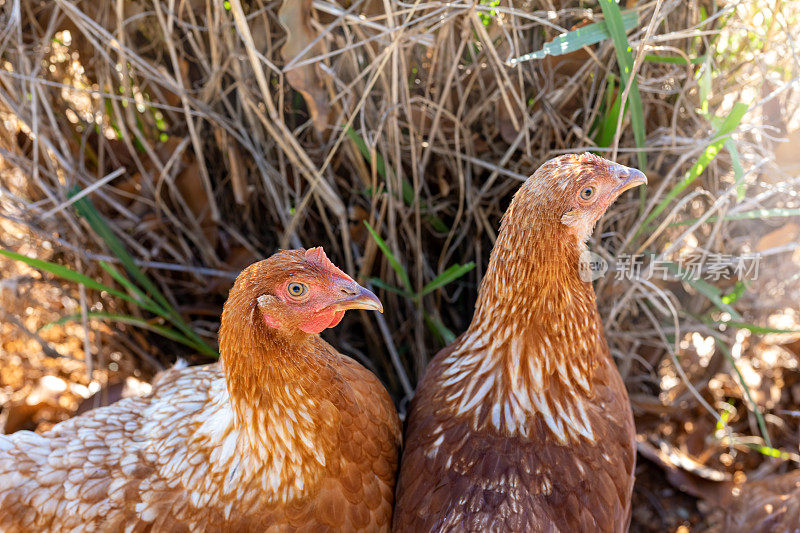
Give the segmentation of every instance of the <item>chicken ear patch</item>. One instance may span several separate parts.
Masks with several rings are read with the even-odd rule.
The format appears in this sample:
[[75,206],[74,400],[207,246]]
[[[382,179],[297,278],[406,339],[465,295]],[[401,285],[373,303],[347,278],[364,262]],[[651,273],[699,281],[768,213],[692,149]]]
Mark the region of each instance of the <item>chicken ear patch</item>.
[[267,326],[278,329],[280,326],[280,322],[268,313],[262,313],[263,319]]
[[579,244],[583,244],[590,238],[596,221],[587,221],[586,219],[587,215],[585,211],[573,208],[563,214],[560,221],[567,226],[576,237]]
[[579,215],[575,208],[571,208],[564,213],[561,218],[561,222],[566,225],[572,227],[576,226],[579,221]]
[[278,329],[280,326],[280,321],[269,311],[269,307],[277,301],[276,297],[269,295],[261,295],[257,300],[264,321],[267,326]]

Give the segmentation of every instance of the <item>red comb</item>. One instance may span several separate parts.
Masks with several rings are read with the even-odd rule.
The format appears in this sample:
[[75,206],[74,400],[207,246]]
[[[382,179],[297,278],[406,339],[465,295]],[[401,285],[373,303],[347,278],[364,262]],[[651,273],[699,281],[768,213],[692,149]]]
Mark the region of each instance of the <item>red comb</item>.
[[343,277],[347,279],[352,279],[329,260],[322,247],[314,247],[305,251],[305,259],[310,263],[314,264],[319,267],[327,269],[336,275]]

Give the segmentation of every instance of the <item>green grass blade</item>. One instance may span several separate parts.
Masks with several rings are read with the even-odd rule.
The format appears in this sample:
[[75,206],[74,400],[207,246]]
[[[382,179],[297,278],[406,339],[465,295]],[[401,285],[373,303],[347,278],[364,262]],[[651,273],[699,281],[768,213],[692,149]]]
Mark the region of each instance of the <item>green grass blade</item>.
[[734,308],[724,301],[721,295],[721,291],[715,286],[701,279],[690,279],[683,279],[683,280],[702,294],[718,308],[722,311],[726,312],[739,321],[742,317]]
[[104,291],[109,294],[135,304],[140,305],[142,304],[130,295],[107,286],[85,275],[58,264],[45,261],[0,248],[0,254],[12,259],[23,262],[30,266],[47,272],[63,279],[81,284],[88,288],[100,291]]
[[[171,340],[178,342],[194,349],[200,350],[200,346],[179,332],[169,328],[148,322],[148,321],[135,316],[92,311],[87,313],[87,317],[90,319],[100,320],[108,322],[116,322],[130,325],[153,332]],[[39,330],[43,330],[56,325],[61,325],[70,322],[76,322],[82,320],[82,315],[78,313],[65,316],[44,326]],[[207,355],[215,355],[212,350],[212,353],[204,353]]]
[[[719,309],[730,314],[731,317],[737,320],[742,320],[741,315],[732,307],[724,301],[722,294],[719,288],[701,279],[695,279],[683,277],[679,277],[680,280],[686,282],[715,305]],[[680,271],[678,264],[671,263],[665,263],[665,267],[674,275],[678,276]]]
[[114,267],[105,261],[99,261],[99,265],[114,278],[117,282],[128,290],[138,301],[141,307],[157,315],[167,318],[168,313],[164,310]]
[[743,388],[748,401],[748,406],[753,412],[756,417],[760,431],[767,447],[772,449],[772,445],[763,415],[757,405],[753,400],[751,392],[732,355],[726,343],[714,335],[715,342],[726,357],[736,373]]
[[[497,12],[494,10],[492,10],[487,14],[483,12],[479,12],[478,14],[484,26],[486,27],[490,26],[493,19],[497,16]],[[480,0],[480,4],[485,6],[492,7],[496,7],[500,5],[500,0]]]
[[[722,410],[719,416],[719,420],[717,420],[716,426],[716,430],[722,430],[728,425],[728,421],[730,417],[730,410]],[[730,400],[728,403],[730,404]]]
[[[364,140],[362,136],[357,133],[352,127],[348,126],[346,133],[351,140],[355,143],[364,158],[372,164],[373,160],[372,152]],[[376,151],[374,158],[374,162],[377,174],[382,177],[384,181],[388,182],[389,175],[394,175],[390,168],[387,173],[387,167],[384,159],[382,155]],[[407,180],[403,180],[401,184],[402,191],[402,198],[407,205],[412,205],[414,200],[414,192],[412,186]]]
[[413,298],[413,294],[412,294],[405,290],[400,289],[385,282],[379,278],[373,277],[369,279],[373,285],[377,287],[403,296],[409,298]]
[[443,345],[447,346],[453,342],[456,338],[455,334],[442,323],[438,319],[426,312],[423,312],[423,317],[426,324],[431,331]]
[[649,62],[686,65],[691,64],[703,64],[706,59],[706,55],[703,55],[687,59],[681,56],[662,56],[650,54],[646,54],[643,59]]
[[732,305],[742,297],[746,291],[746,287],[745,283],[741,281],[737,281],[732,289],[726,294],[722,297],[722,301],[728,305]]
[[638,233],[650,230],[649,224],[662,213],[673,200],[699,177],[719,152],[728,136],[736,129],[749,107],[742,103],[737,103],[721,124],[711,141],[702,154],[679,183],[674,186],[647,217]]
[[[594,139],[595,143],[598,147],[609,147],[613,142],[616,130],[621,104],[621,92],[619,91],[611,104],[607,106],[599,122],[597,133]],[[614,78],[609,78],[607,89],[607,95],[610,96],[615,90]]]
[[387,243],[379,236],[367,221],[364,221],[364,224],[382,252],[389,262],[391,266],[407,291],[413,292],[412,285],[405,269],[388,247]]
[[[362,137],[352,127],[348,126],[346,130],[346,134],[356,145],[364,158],[371,163],[373,161],[371,151]],[[441,233],[445,233],[449,231],[448,227],[438,216],[428,213],[424,215],[425,220],[437,231]],[[402,197],[405,204],[410,206],[414,205],[414,191],[410,183],[404,179],[401,184],[402,192]],[[391,169],[387,172],[385,161],[381,154],[376,152],[375,157],[376,173],[383,178],[385,182],[388,182],[387,175],[392,174]],[[372,191],[368,189],[368,194],[372,196]],[[422,206],[426,209],[430,208],[427,206]]]
[[[645,129],[643,107],[637,81],[632,75],[634,60],[626,33],[626,28],[620,8],[613,0],[598,0],[604,15],[607,26],[615,47],[623,87],[630,85],[628,97],[630,105],[631,120],[636,145],[639,149],[645,146],[646,134]],[[637,153],[638,163],[641,169],[646,169],[647,163],[646,153],[642,151]]]
[[430,282],[424,286],[419,296],[424,296],[437,289],[454,281],[473,269],[475,266],[475,262],[470,262],[463,265],[452,265]]
[[[541,59],[549,55],[556,56],[566,54],[580,49],[585,46],[593,45],[611,37],[606,21],[599,21],[557,36],[551,41],[547,43],[538,51],[509,60],[509,65],[514,65],[520,62]],[[627,10],[621,13],[621,22],[625,32],[639,25],[638,11],[634,10]]]
[[710,97],[712,93],[713,83],[713,70],[710,56],[707,56],[696,76],[698,84],[698,95],[700,103],[700,110],[701,114],[708,116],[709,110]]
[[724,146],[730,155],[732,169],[734,173],[735,181],[737,188],[737,201],[741,202],[745,197],[744,169],[743,169],[736,144],[731,138],[725,139]]
[[770,457],[779,458],[785,460],[792,460],[792,455],[788,453],[775,448],[770,447],[766,446],[756,445],[752,443],[744,443],[748,448],[752,449],[757,452]]
[[429,213],[424,215],[424,219],[430,224],[432,228],[440,233],[447,233],[451,229],[437,216]]
[[[786,217],[800,216],[800,208],[770,208],[766,209],[760,209],[724,215],[722,220],[730,221],[741,220],[777,218]],[[673,223],[669,227],[690,225],[696,223],[699,219],[695,218]],[[719,217],[713,216],[705,220],[710,223],[719,220]]]
[[800,333],[800,330],[791,330],[759,326],[754,324],[737,321],[717,321],[712,324],[719,325],[725,325],[728,327],[748,330],[756,334],[768,334],[772,333],[777,334],[795,334]]
[[[196,343],[204,346],[205,353],[210,352],[217,354],[215,350],[206,344],[204,340],[195,333],[172,306],[161,292],[143,271],[139,268],[122,243],[115,235],[106,221],[94,206],[89,198],[84,197],[74,203],[74,207],[81,216],[85,218],[94,231],[98,233],[115,256],[119,258],[125,268],[134,279],[166,313],[165,317],[177,328]],[[71,190],[69,196],[76,194],[81,190],[76,187]]]
[[[92,229],[100,236],[115,256],[119,258],[124,267],[139,285],[157,302],[166,309],[171,309],[172,307],[157,287],[139,268],[122,243],[113,232],[110,227],[97,210],[89,198],[84,197],[74,203],[75,208],[80,216],[87,220]],[[69,196],[76,194],[81,190],[76,187],[71,190]]]
[[[361,135],[360,135],[349,125],[346,130],[346,134],[350,139],[358,148],[364,158],[372,164],[373,160],[371,151]],[[387,177],[385,161],[380,153],[376,152],[374,162],[377,174],[385,180]]]
[[[45,271],[60,278],[80,284],[88,288],[107,293],[111,295],[136,305],[156,314],[161,310],[151,302],[139,300],[130,295],[101,283],[85,275],[58,264],[45,261],[0,248],[0,255],[23,262],[34,268]],[[219,357],[217,352],[194,334],[196,340],[181,336],[189,342],[178,339],[174,339],[195,349],[204,354]],[[170,338],[168,334],[164,335],[160,330],[156,332]],[[126,315],[114,315],[118,316],[128,316]],[[149,325],[155,327],[162,327]]]

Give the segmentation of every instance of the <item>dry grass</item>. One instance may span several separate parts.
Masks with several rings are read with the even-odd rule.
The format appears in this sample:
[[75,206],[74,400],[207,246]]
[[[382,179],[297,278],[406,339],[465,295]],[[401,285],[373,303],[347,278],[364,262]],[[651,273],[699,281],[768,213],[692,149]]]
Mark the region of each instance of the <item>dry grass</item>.
[[[498,6],[465,2],[230,1],[58,0],[47,2],[0,0],[6,24],[0,24],[0,114],[6,127],[0,139],[0,214],[27,235],[27,250],[113,284],[96,259],[116,260],[71,207],[68,190],[84,189],[129,251],[196,331],[213,344],[226,291],[240,268],[280,247],[323,245],[335,262],[364,280],[373,276],[398,287],[402,283],[365,229],[365,220],[376,229],[405,268],[414,293],[452,265],[475,261],[477,269],[417,302],[384,289],[385,317],[357,314],[331,333],[336,344],[376,370],[403,408],[408,390],[443,341],[425,320],[425,314],[457,333],[465,329],[502,213],[517,186],[546,159],[565,152],[609,151],[622,163],[637,167],[635,140],[626,116],[615,145],[599,149],[597,128],[617,93],[617,61],[611,40],[567,55],[509,66],[506,60],[540,49],[545,42],[585,20],[601,19],[599,9],[578,1],[501,2]],[[596,231],[590,248],[611,260],[623,253],[646,252],[676,260],[690,251],[731,254],[762,251],[761,275],[732,305],[745,322],[798,329],[784,310],[798,301],[798,254],[784,218],[736,221],[725,218],[757,209],[797,208],[797,169],[791,155],[775,158],[778,140],[798,128],[796,32],[798,9],[794,2],[727,3],[703,22],[711,3],[674,1],[634,3],[642,23],[628,35],[634,55],[707,56],[709,77],[698,76],[699,65],[638,61],[636,70],[646,123],[649,188],[644,198],[630,193],[613,207]],[[770,338],[713,322],[731,319],[693,285],[678,281],[618,280],[609,275],[596,285],[610,344],[630,390],[641,434],[650,445],[670,447],[723,474],[777,471],[796,458],[798,438],[800,399],[785,387],[800,380],[788,345],[796,336]],[[702,110],[704,100],[710,113],[722,118],[740,101],[751,106],[734,139],[744,172],[741,200],[729,152],[723,150],[698,178],[644,230],[644,222],[703,153],[717,127]],[[203,361],[179,345],[120,325],[105,329],[87,322],[95,352],[102,355],[115,337],[127,339],[114,349],[147,373],[181,355]],[[83,310],[93,305],[148,318],[148,313],[122,302],[66,286],[62,289]],[[661,513],[641,492],[637,493],[647,513],[636,524],[697,522],[696,514]],[[788,455],[773,462],[751,448],[766,444],[753,412],[763,410],[772,445]],[[732,350],[746,388],[711,334]],[[0,246],[22,251],[22,241],[0,234]],[[724,296],[736,288],[732,280],[711,282]],[[722,412],[733,432],[715,430]],[[90,370],[105,371],[105,359],[90,362]],[[764,363],[763,351],[779,351]],[[657,10],[649,39],[644,35]],[[705,217],[695,224],[670,224]]]

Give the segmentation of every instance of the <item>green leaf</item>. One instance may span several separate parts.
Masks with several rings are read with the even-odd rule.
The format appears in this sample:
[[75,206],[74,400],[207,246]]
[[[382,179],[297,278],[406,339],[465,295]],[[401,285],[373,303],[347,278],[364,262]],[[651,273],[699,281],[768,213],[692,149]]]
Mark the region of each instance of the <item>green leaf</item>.
[[423,313],[423,317],[426,324],[431,331],[444,346],[451,344],[456,338],[454,333],[450,330],[435,317],[424,311]]
[[[695,279],[687,277],[680,277],[679,279],[687,283],[713,303],[717,308],[729,314],[733,318],[737,320],[742,320],[741,315],[727,303],[723,299],[720,289],[701,279]],[[679,265],[669,262],[664,265],[672,274],[678,276],[680,272]]]
[[603,115],[598,124],[598,128],[597,133],[594,139],[595,143],[598,147],[609,147],[613,142],[616,130],[621,104],[621,91],[617,91],[616,96],[610,106],[608,103],[615,90],[614,77],[609,77],[607,89],[607,104]]
[[475,266],[475,262],[470,262],[464,265],[452,265],[430,282],[424,286],[419,296],[424,296],[445,285],[461,277],[468,272],[472,270]]
[[[767,209],[759,209],[723,215],[722,219],[728,221],[737,220],[763,219],[785,217],[800,216],[800,208],[771,208]],[[695,218],[673,223],[669,225],[671,227],[689,225],[696,223],[699,219]],[[720,217],[713,216],[706,219],[706,222],[716,222]]]
[[140,306],[147,310],[163,317],[167,319],[167,313],[150,298],[145,294],[112,265],[104,261],[99,261],[99,265],[111,275],[117,282],[128,290],[137,300]]
[[[626,34],[627,30],[619,6],[612,0],[598,0],[606,20],[608,30],[614,43],[620,74],[624,87],[630,83],[630,88],[628,96],[630,104],[631,120],[636,146],[642,149],[645,145],[646,137],[643,108],[637,81],[632,76],[632,72],[634,60]],[[645,169],[647,165],[646,152],[640,151],[637,155],[640,168]]]
[[374,286],[403,296],[409,298],[413,298],[414,295],[404,290],[391,285],[376,277],[371,277],[370,281]]
[[762,413],[753,399],[751,392],[732,355],[726,343],[715,334],[714,337],[716,344],[726,357],[736,373],[743,388],[748,401],[748,406],[752,411],[756,417],[759,428],[767,447],[772,448],[771,442]]
[[[87,313],[87,318],[111,322],[115,322],[132,325],[158,334],[169,339],[183,344],[194,349],[198,349],[198,346],[192,341],[180,333],[170,328],[151,323],[141,318],[135,316],[92,311]],[[44,330],[55,325],[60,325],[69,322],[76,322],[82,320],[82,315],[79,313],[74,313],[63,317],[42,327],[40,330]],[[211,353],[206,353],[206,355],[216,355],[216,351]]]
[[[216,350],[207,345],[190,327],[151,280],[136,264],[133,258],[127,251],[125,247],[113,232],[108,224],[94,206],[89,197],[84,197],[74,203],[75,208],[79,215],[85,218],[94,231],[99,235],[117,258],[122,262],[123,266],[145,292],[149,294],[162,310],[166,313],[165,317],[177,328],[198,345],[202,347],[203,353],[217,354]],[[69,192],[70,197],[80,192],[80,188],[76,187]]]
[[[580,49],[585,46],[593,45],[611,37],[606,21],[599,21],[562,34],[547,43],[538,51],[508,60],[512,66],[520,62],[541,59],[549,55],[556,56],[566,54]],[[627,10],[621,13],[621,21],[625,32],[639,25],[638,11],[634,10]]]
[[754,324],[737,321],[717,321],[712,324],[719,325],[724,325],[728,327],[748,330],[756,334],[768,334],[772,333],[777,334],[795,334],[800,333],[800,330],[791,330],[759,326]]
[[363,221],[369,232],[378,245],[382,252],[389,262],[391,266],[407,291],[413,292],[412,285],[405,269],[391,251],[386,243],[375,231],[367,221]]
[[737,188],[737,201],[740,202],[745,198],[744,170],[741,163],[736,143],[731,138],[725,139],[724,146],[730,156],[732,169],[734,173],[735,181]]
[[738,126],[748,109],[748,106],[742,103],[736,103],[731,111],[725,118],[701,156],[684,176],[682,180],[674,186],[647,217],[638,233],[650,230],[649,225],[655,218],[659,216],[674,199],[698,178],[720,151],[725,141]]
[[[372,164],[373,160],[372,156],[372,152],[362,137],[352,127],[348,126],[346,130],[346,134],[356,145],[364,158]],[[377,174],[382,177],[388,184],[388,176],[395,176],[390,167],[389,173],[382,154],[375,152],[375,165]],[[425,220],[438,232],[443,233],[450,231],[448,227],[438,216],[428,213],[424,215]],[[413,188],[409,182],[404,179],[401,184],[403,202],[407,205],[413,206],[415,197]],[[372,196],[372,191],[368,189],[368,194]],[[429,210],[429,206],[425,205],[424,208]]]
[[0,248],[0,254],[15,260],[23,262],[30,266],[50,273],[63,279],[81,284],[88,288],[100,291],[104,291],[109,294],[135,304],[142,305],[139,301],[127,294],[107,286],[85,275],[58,264],[45,261]]
[[706,55],[696,57],[687,59],[682,56],[662,56],[650,54],[646,54],[643,60],[650,62],[658,63],[679,64],[683,65],[692,64],[702,64],[706,59]]

